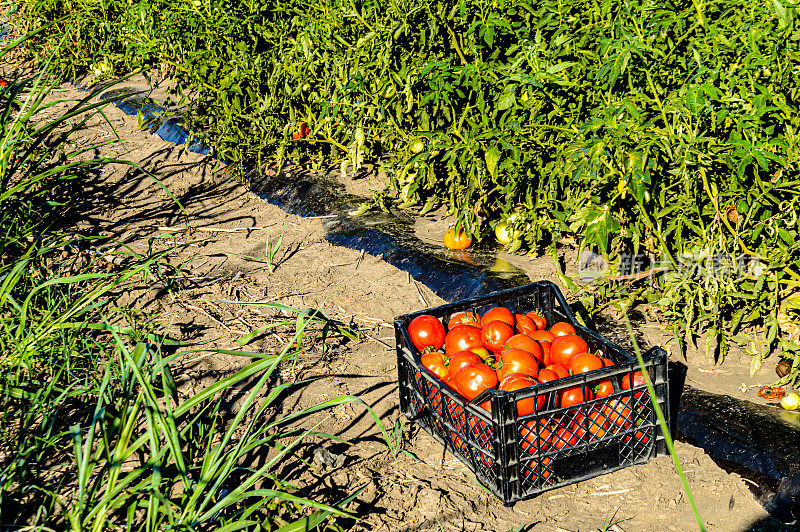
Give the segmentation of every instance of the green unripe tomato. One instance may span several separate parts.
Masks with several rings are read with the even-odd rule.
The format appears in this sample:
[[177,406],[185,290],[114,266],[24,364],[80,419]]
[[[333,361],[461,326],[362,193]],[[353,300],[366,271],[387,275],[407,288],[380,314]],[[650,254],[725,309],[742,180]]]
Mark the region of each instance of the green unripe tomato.
[[780,404],[784,409],[789,410],[797,410],[800,406],[800,395],[796,392],[791,392],[785,396],[780,400]]
[[509,244],[521,236],[521,231],[517,230],[513,230],[506,222],[500,222],[495,228],[495,235],[497,239],[500,243],[505,245]]
[[420,139],[416,139],[410,144],[409,148],[410,150],[413,154],[418,154],[423,151],[424,147],[425,147],[423,141]]

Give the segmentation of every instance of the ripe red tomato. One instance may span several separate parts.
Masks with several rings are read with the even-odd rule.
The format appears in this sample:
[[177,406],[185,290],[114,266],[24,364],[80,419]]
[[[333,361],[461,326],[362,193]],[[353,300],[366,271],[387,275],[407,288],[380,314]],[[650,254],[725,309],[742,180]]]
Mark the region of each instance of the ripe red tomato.
[[520,431],[522,437],[521,448],[531,454],[536,454],[541,452],[545,452],[550,448],[551,438],[555,424],[543,417],[536,420],[531,420],[523,424],[523,426]]
[[[633,387],[641,386],[645,386],[645,379],[641,371],[640,370],[633,372]],[[630,379],[630,374],[624,374],[622,381],[622,389],[626,390],[631,388]]]
[[310,131],[309,126],[304,122],[300,122],[297,129],[292,133],[293,140],[298,140],[303,138],[307,136]]
[[550,382],[561,378],[556,372],[548,368],[544,368],[539,371],[537,378],[542,382]]
[[[540,383],[540,381],[534,377],[522,374],[512,374],[500,381],[499,389],[511,392],[518,390],[525,389]],[[544,394],[534,397],[517,400],[517,409],[519,417],[539,411],[544,407],[546,398]]]
[[533,321],[536,326],[538,330],[542,330],[546,329],[547,324],[547,320],[543,317],[541,312],[530,311],[525,315]]
[[504,322],[510,326],[513,327],[515,323],[513,315],[510,310],[504,307],[494,307],[486,312],[481,318],[481,323],[484,328],[489,323],[496,320]]
[[627,428],[631,425],[631,417],[632,411],[629,406],[631,397],[623,397],[623,398],[607,400],[603,405],[602,412],[605,417],[612,425],[614,431]]
[[614,365],[614,363],[611,359],[604,357],[600,357],[600,358],[603,363],[603,367],[609,367]]
[[453,315],[450,319],[448,323],[448,331],[459,325],[472,325],[477,327],[481,327],[480,322],[480,318],[477,314],[470,312],[462,312]]
[[559,407],[562,408],[577,405],[592,399],[590,390],[582,385],[576,385],[561,390],[557,392],[557,402]]
[[460,351],[470,350],[473,348],[483,347],[482,332],[479,328],[468,325],[459,325],[450,330],[446,335],[444,345],[445,351],[449,357]]
[[[600,358],[593,354],[586,352],[582,352],[572,357],[569,368],[573,375],[584,373],[602,368],[603,364]],[[568,337],[560,337],[564,339]]]
[[[640,370],[638,370],[633,373],[633,387],[644,386],[646,385],[644,376]],[[630,373],[623,375],[621,386],[623,390],[631,389],[631,382]],[[639,398],[643,396],[646,392],[635,392],[633,397]]]
[[469,350],[478,355],[484,362],[489,361],[494,356],[491,352],[484,347],[474,347]]
[[444,243],[447,248],[452,249],[467,249],[472,243],[472,238],[462,229],[456,235],[454,228],[452,228],[447,230],[444,236]]
[[412,342],[417,349],[422,352],[440,349],[445,341],[445,330],[441,323],[436,317],[429,315],[420,315],[413,319],[408,326],[408,332]]
[[577,437],[582,439],[584,435],[588,432],[588,440],[593,441],[601,439],[606,436],[610,425],[608,421],[599,410],[592,410],[587,417],[580,413],[576,414],[573,422],[570,426],[570,429]]
[[499,356],[500,366],[497,370],[497,377],[501,381],[510,375],[516,373],[521,373],[535,378],[538,374],[539,365],[534,357],[526,351],[519,349],[512,348],[502,352]]
[[550,328],[550,332],[555,336],[575,335],[575,331],[574,327],[570,324],[566,322],[557,322]]
[[541,346],[537,341],[524,334],[517,334],[508,339],[505,343],[505,348],[512,348],[521,349],[528,352],[536,359],[537,363],[541,364],[543,358],[543,354]]
[[515,322],[515,326],[518,333],[529,335],[534,332],[538,330],[538,329],[532,319],[522,314],[514,314]]
[[452,379],[465,365],[476,363],[482,363],[483,361],[479,356],[471,351],[461,351],[451,356],[449,363],[449,375]]
[[538,330],[531,334],[531,337],[539,342],[542,349],[543,357],[541,363],[545,366],[552,364],[552,358],[551,351],[552,341],[556,338],[549,331],[543,330]]
[[545,341],[551,344],[556,338],[550,331],[544,330],[538,330],[528,336],[540,342]]
[[614,393],[613,382],[609,379],[604,379],[593,383],[592,388],[593,396],[596,398],[600,398],[607,397]]
[[563,365],[554,363],[545,368],[555,372],[558,376],[558,378],[565,378],[570,376],[569,370]]
[[507,340],[513,336],[513,328],[508,324],[499,320],[495,320],[485,324],[483,327],[483,345],[494,353],[498,353],[502,351]]
[[560,364],[568,368],[573,357],[580,353],[588,351],[588,346],[585,340],[576,335],[565,335],[557,337],[552,343],[551,348],[551,358],[554,363]]
[[550,445],[556,449],[561,449],[575,446],[578,442],[578,435],[570,428],[574,429],[574,424],[571,428],[565,426],[561,426],[552,433],[550,439]]
[[474,363],[463,367],[455,376],[456,386],[460,394],[467,398],[468,400],[472,400],[485,390],[496,387],[498,383],[497,375],[493,369],[487,365],[482,363]]
[[444,379],[448,377],[449,373],[449,369],[444,360],[444,354],[440,352],[431,352],[422,355],[421,360],[422,365],[439,378]]

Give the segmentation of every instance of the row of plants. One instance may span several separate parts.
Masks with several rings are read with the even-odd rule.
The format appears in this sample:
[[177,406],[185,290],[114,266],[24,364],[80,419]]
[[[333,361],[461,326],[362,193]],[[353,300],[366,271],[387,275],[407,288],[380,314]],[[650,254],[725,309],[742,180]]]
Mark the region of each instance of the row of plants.
[[[176,384],[178,364],[208,351],[202,346],[176,342],[155,333],[155,322],[140,309],[119,306],[118,297],[130,289],[168,289],[175,271],[168,263],[178,244],[160,253],[114,255],[123,261],[109,261],[95,250],[98,240],[77,233],[73,224],[85,213],[86,189],[105,164],[133,164],[91,155],[102,146],[82,144],[76,134],[90,121],[102,117],[108,102],[95,103],[102,87],[75,101],[54,96],[47,60],[35,69],[36,75],[1,80],[0,99],[0,527],[33,530],[279,530],[283,532],[312,529],[339,530],[354,518],[344,509],[360,489],[339,501],[320,493],[307,494],[296,474],[310,445],[336,437],[319,431],[315,412],[362,400],[344,395],[305,408],[283,412],[283,399],[310,382],[278,377],[281,366],[319,346],[315,338],[341,331],[320,311],[304,311],[275,303],[288,317],[270,327],[284,336],[285,347],[273,353],[224,352],[248,359],[247,365],[193,394]],[[23,39],[0,49],[0,63],[19,45],[31,42]],[[238,398],[242,404],[233,415],[225,407]],[[259,336],[255,330],[243,344]]]
[[[141,69],[159,69],[173,80],[177,97],[190,108],[188,127],[208,137],[220,158],[236,162],[241,175],[293,158],[318,167],[336,162],[344,174],[356,172],[366,163],[379,163],[389,171],[384,189],[374,191],[374,207],[419,207],[423,213],[444,203],[470,235],[485,237],[499,224],[508,224],[514,237],[507,250],[553,251],[565,239],[603,254],[611,263],[605,279],[583,295],[586,306],[599,306],[616,297],[651,302],[672,325],[682,346],[707,331],[704,349],[721,359],[734,343],[753,355],[753,372],[775,351],[793,363],[783,382],[796,382],[800,373],[800,246],[797,242],[799,172],[800,29],[796,5],[788,0],[745,1],[653,0],[545,0],[535,3],[507,0],[397,0],[173,1],[108,0],[101,3],[36,0],[20,3],[19,16],[35,28],[60,17],[65,23],[42,33],[29,52],[38,55],[63,39],[65,47],[56,62],[67,76],[90,72],[103,77]],[[644,286],[613,281],[633,259],[661,272]]]

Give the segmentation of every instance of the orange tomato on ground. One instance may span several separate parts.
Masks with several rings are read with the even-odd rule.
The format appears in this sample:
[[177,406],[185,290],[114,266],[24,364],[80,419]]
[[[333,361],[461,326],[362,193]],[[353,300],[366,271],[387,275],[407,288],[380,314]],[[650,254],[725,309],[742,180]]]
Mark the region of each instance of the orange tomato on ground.
[[447,230],[444,236],[444,243],[447,248],[452,249],[467,249],[472,243],[472,239],[462,228],[456,235],[454,228]]

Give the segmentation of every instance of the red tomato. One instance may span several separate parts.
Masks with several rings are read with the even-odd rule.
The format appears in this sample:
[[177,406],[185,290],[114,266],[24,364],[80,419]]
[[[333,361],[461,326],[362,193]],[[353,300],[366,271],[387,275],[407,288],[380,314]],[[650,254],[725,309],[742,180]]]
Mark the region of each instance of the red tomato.
[[505,343],[505,348],[512,348],[521,349],[530,353],[537,361],[537,363],[541,364],[543,358],[543,354],[541,346],[537,341],[524,334],[517,334],[508,339]]
[[582,414],[577,413],[572,425],[570,425],[570,429],[578,438],[582,438],[588,431],[588,440],[593,441],[601,439],[606,436],[610,425],[608,421],[599,410],[592,410],[587,417]]
[[557,322],[550,328],[550,332],[555,336],[575,335],[575,331],[574,327],[570,324],[566,322]]
[[547,320],[543,317],[541,312],[530,311],[525,315],[533,321],[536,326],[538,330],[542,330],[546,329],[547,324]]
[[614,393],[614,390],[612,382],[610,379],[605,379],[593,383],[592,388],[593,396],[596,398],[601,398],[606,397]]
[[482,363],[483,361],[478,355],[471,351],[461,351],[451,356],[449,363],[449,376],[452,378],[466,365],[474,363]]
[[512,348],[502,352],[499,356],[501,365],[497,371],[497,377],[501,381],[510,375],[516,373],[520,373],[528,375],[532,377],[536,377],[538,373],[538,363],[534,357],[529,353],[520,349],[516,349]]
[[541,363],[545,366],[552,364],[551,346],[552,342],[556,338],[549,331],[543,330],[538,330],[531,334],[531,337],[539,342],[542,350],[543,356]]
[[561,378],[556,372],[548,368],[544,368],[539,371],[537,378],[542,382],[550,382]]
[[557,337],[552,343],[551,348],[551,360],[568,368],[572,359],[577,354],[588,351],[588,345],[582,338],[576,335],[566,335]]
[[538,329],[532,319],[522,314],[515,314],[514,317],[515,317],[516,331],[519,333],[528,335],[534,332]]
[[[597,356],[587,352],[579,353],[571,358],[569,369],[573,375],[589,372],[603,367],[603,362]],[[568,337],[560,337],[564,339]]]
[[570,376],[569,370],[561,364],[557,364],[553,363],[545,368],[555,372],[558,376],[558,378],[565,378]]
[[538,330],[528,336],[540,342],[545,341],[551,343],[557,338],[549,331],[543,330]]
[[492,321],[499,320],[513,327],[515,322],[514,317],[510,310],[504,307],[494,307],[486,312],[481,318],[481,323],[484,327]]
[[611,359],[603,357],[600,357],[600,358],[603,363],[603,367],[609,367],[614,365],[614,363]]
[[456,235],[454,228],[452,228],[447,230],[444,236],[444,243],[447,248],[452,249],[467,249],[472,243],[472,238],[462,229]]
[[484,347],[474,347],[469,350],[478,355],[483,361],[488,361],[494,356]]
[[304,122],[300,122],[297,129],[292,133],[293,140],[298,140],[303,138],[307,136],[310,130],[309,126]]
[[555,432],[551,434],[550,441],[550,445],[556,449],[561,449],[575,446],[578,442],[578,435],[572,430],[564,426],[560,426]]
[[460,394],[467,398],[468,400],[472,400],[485,390],[496,387],[498,383],[497,375],[493,369],[487,365],[482,363],[474,363],[463,367],[455,376],[456,386]]
[[555,424],[549,421],[545,417],[538,420],[531,420],[525,423],[520,431],[522,438],[522,449],[532,454],[535,454],[546,451],[550,448],[551,438]]
[[602,412],[606,419],[611,423],[614,430],[619,430],[620,427],[624,429],[630,426],[630,422],[632,411],[629,407],[631,397],[623,397],[623,398],[607,400],[603,407]]
[[[641,386],[645,386],[645,379],[641,371],[635,371],[633,374],[633,387]],[[622,389],[626,390],[631,388],[630,379],[630,374],[625,374],[622,380]]]
[[485,323],[483,327],[483,345],[491,351],[495,353],[498,353],[502,351],[507,340],[509,340],[513,335],[513,328],[508,324],[499,320],[495,320],[490,322]]
[[422,365],[439,378],[444,380],[449,374],[449,370],[447,365],[444,360],[444,354],[440,352],[432,352],[422,355],[421,360]]
[[[500,381],[499,389],[511,392],[518,390],[525,389],[540,383],[540,381],[534,377],[522,374],[513,374]],[[517,410],[519,416],[527,415],[541,410],[545,404],[546,395],[538,395],[540,396],[521,399],[517,401]]]
[[408,326],[408,332],[413,344],[420,352],[436,350],[440,349],[444,343],[445,339],[445,333],[444,328],[441,323],[436,317],[429,315],[420,315],[413,319]]
[[480,318],[477,314],[470,312],[462,312],[453,315],[450,319],[448,323],[448,331],[459,325],[472,325],[480,328]]
[[470,350],[473,348],[483,347],[482,333],[481,329],[468,325],[459,325],[450,330],[446,335],[444,345],[445,351],[449,357],[460,351]]
[[576,385],[561,390],[557,392],[557,402],[559,407],[562,408],[577,405],[592,399],[590,390],[582,385]]

